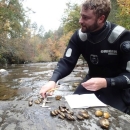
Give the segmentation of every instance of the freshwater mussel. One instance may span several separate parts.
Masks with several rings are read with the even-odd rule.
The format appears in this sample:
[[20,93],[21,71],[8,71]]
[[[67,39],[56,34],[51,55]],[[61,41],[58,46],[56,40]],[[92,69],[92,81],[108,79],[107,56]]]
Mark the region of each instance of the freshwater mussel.
[[33,99],[30,98],[28,101],[28,105],[31,106],[33,105]]
[[108,119],[110,116],[111,115],[107,112],[104,112],[103,115],[104,118]]
[[61,119],[65,119],[65,117],[59,114],[58,117],[59,118]]
[[59,100],[63,97],[60,95],[56,95],[55,98],[57,100]]
[[99,110],[96,110],[95,114],[98,118],[99,117],[103,116],[103,111]]
[[89,115],[87,111],[85,110],[81,110],[78,112],[78,116],[79,115],[84,118],[87,119],[89,118]]
[[65,112],[69,114],[74,115],[74,112],[70,110],[66,109],[65,108]]
[[69,120],[74,121],[75,119],[73,115],[66,113],[65,112],[65,117]]
[[62,105],[58,107],[58,109],[51,111],[50,112],[51,115],[54,116],[58,115],[58,118],[65,119],[65,118],[72,121],[72,120],[76,120],[75,119],[73,116],[73,111],[70,111],[66,106]]
[[87,111],[86,110],[82,110],[78,111],[78,112],[75,116],[73,111],[68,109],[66,106],[62,105],[58,107],[59,108],[50,112],[52,116],[54,116],[58,115],[58,118],[65,119],[72,121],[73,121],[77,120],[74,118],[77,117],[77,119],[82,120],[90,118],[89,117],[89,115]]
[[108,128],[110,124],[108,119],[103,118],[99,120],[99,123],[101,127],[107,129]]
[[34,103],[36,104],[40,104],[42,102],[42,98],[39,98],[35,100]]
[[57,114],[59,113],[58,110],[52,110],[54,111],[50,111],[50,114],[53,116],[59,115]]
[[73,115],[74,113],[74,112],[70,110],[65,106],[61,105],[63,106],[59,106],[59,110],[62,112],[67,113]]
[[62,112],[65,112],[67,108],[65,107],[67,106],[59,106],[59,110]]
[[59,110],[58,109],[58,113],[62,116],[65,117],[65,113]]
[[84,117],[78,114],[76,115],[77,119],[82,120],[84,120]]

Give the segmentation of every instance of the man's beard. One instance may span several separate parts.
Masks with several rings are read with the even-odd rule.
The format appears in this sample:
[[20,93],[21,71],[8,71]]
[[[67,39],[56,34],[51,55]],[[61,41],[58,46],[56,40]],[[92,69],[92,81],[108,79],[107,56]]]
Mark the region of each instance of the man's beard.
[[99,27],[96,21],[92,26],[85,26],[81,24],[81,31],[84,33],[90,33],[96,31]]

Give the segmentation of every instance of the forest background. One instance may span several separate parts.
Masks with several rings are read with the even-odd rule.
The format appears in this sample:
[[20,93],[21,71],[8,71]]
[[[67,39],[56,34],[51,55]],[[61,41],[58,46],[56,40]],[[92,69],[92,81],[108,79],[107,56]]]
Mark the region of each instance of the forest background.
[[[28,8],[25,9],[23,6],[23,1],[25,0],[0,0],[0,65],[7,64],[17,64],[35,62],[42,62],[57,61],[62,57],[69,40],[72,35],[74,31],[80,28],[78,21],[79,21],[80,13],[80,5],[76,4],[68,3],[66,3],[66,8],[64,11],[63,17],[61,19],[61,24],[58,29],[54,31],[50,30],[46,32],[45,31],[43,26],[41,25],[38,29],[37,23],[32,23],[31,25],[31,21],[26,14],[29,12],[34,12]],[[112,4],[112,10],[109,16],[108,20],[112,22],[120,25],[125,27],[126,29],[130,30],[130,0],[111,0]],[[56,23],[51,23],[54,24]]]

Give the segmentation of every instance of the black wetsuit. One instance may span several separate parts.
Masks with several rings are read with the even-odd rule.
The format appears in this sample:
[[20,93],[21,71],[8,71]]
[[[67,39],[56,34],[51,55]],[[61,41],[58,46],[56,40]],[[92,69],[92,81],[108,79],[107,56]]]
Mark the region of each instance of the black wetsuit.
[[[85,78],[83,82],[93,77],[99,77],[106,78],[107,84],[107,88],[103,88],[95,92],[93,92],[101,101],[107,104],[124,112],[126,112],[127,108],[127,106],[124,102],[122,98],[122,95],[123,89],[130,88],[130,32],[124,28],[120,26],[118,26],[107,21],[103,28],[100,30],[96,32],[92,33],[82,33],[80,29],[75,32],[71,38],[68,45],[64,55],[60,60],[57,65],[57,67],[54,71],[53,75],[50,80],[57,82],[60,79],[66,76],[71,73],[75,66],[80,55],[83,55],[84,59],[86,60],[89,67],[89,71]],[[80,94],[88,93],[90,92],[80,85],[76,90],[75,93]]]

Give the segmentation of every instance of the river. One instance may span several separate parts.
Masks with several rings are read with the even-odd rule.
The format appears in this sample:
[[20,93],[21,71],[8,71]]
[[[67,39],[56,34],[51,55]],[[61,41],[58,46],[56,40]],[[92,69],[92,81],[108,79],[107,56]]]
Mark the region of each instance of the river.
[[[22,64],[14,64],[5,66],[0,68],[1,69],[5,69],[6,71],[6,73],[2,74],[0,74],[0,100],[26,100],[31,97],[36,97],[39,95],[39,91],[42,86],[48,82],[52,74],[54,69],[56,66],[57,62],[53,62],[49,63],[40,63]],[[76,68],[75,68],[71,74],[65,78],[64,77],[61,81],[60,79],[60,86],[59,90],[56,91],[55,94],[59,94],[66,95],[72,93],[73,93],[74,90],[76,85],[81,81],[83,76],[89,70],[78,67]]]

